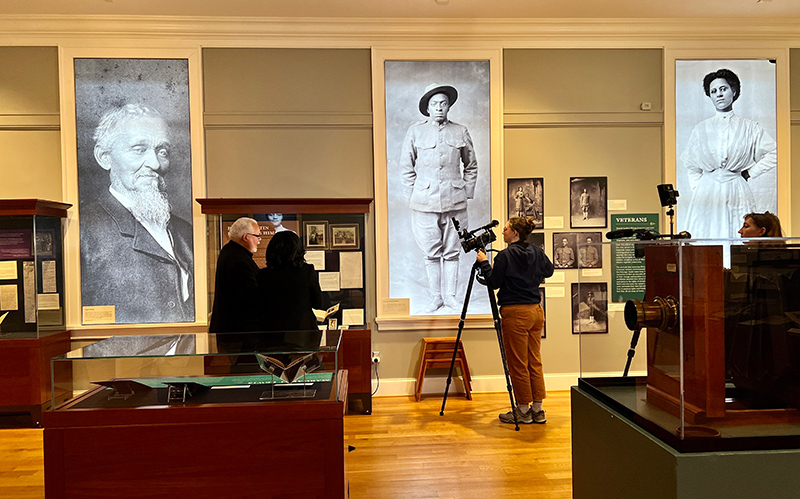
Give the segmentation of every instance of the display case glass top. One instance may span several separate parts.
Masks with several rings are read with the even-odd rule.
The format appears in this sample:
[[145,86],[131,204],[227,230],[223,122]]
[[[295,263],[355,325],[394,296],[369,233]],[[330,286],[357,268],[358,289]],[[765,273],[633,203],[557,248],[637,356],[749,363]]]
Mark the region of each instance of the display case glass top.
[[338,400],[338,352],[341,341],[341,331],[318,330],[300,331],[212,334],[184,334],[111,337],[71,351],[52,359],[54,373],[71,372],[71,378],[52,376],[53,389],[59,393],[69,393],[73,397],[55,410],[98,408],[128,408],[154,405],[259,402],[286,399]]

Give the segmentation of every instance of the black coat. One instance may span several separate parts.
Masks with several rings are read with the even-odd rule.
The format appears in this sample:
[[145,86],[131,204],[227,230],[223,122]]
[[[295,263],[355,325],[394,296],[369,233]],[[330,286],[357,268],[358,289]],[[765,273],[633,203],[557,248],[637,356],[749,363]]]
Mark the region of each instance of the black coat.
[[252,253],[241,245],[233,241],[229,241],[221,250],[218,258],[216,271],[214,300],[209,328],[209,333],[247,332],[260,330],[258,291],[258,267],[254,261]]
[[[192,229],[189,223],[173,215],[170,219],[167,229],[173,240],[174,257],[164,250],[147,230],[108,190],[103,190],[95,200],[81,208],[80,225],[82,306],[114,306],[116,323],[194,322],[194,295]],[[189,274],[188,286],[189,296],[184,301],[181,292],[181,268]]]
[[262,329],[268,331],[282,331],[317,330],[317,323],[312,308],[321,309],[323,305],[323,299],[317,272],[311,264],[304,264],[299,267],[275,268],[268,267],[260,270],[258,279],[260,300],[262,305]]

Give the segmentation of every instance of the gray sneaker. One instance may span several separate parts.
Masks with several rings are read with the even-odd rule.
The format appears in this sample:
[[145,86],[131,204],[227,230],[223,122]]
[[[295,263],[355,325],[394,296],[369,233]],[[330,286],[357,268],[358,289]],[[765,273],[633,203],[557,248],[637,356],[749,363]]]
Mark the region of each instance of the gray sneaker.
[[[534,417],[533,413],[530,409],[526,412],[522,413],[518,407],[515,408],[517,419],[518,424],[532,424],[534,421]],[[504,423],[514,424],[514,416],[510,410],[509,412],[499,415],[499,419]],[[544,414],[544,411],[541,411],[542,415]]]
[[531,414],[532,412],[532,419],[534,423],[538,424],[542,424],[546,423],[546,418],[545,411],[541,410],[535,413],[534,414],[532,410],[528,412]]

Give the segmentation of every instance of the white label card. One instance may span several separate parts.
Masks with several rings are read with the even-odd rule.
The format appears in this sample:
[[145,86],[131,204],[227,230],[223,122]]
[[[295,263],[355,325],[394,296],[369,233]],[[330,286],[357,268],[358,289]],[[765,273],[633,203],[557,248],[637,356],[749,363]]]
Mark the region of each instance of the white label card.
[[320,272],[319,275],[320,286],[322,291],[340,291],[340,272]]
[[362,252],[358,251],[339,252],[340,284],[341,288],[361,288],[363,284],[362,257]]
[[15,283],[12,285],[0,285],[0,310],[18,310],[18,299],[17,295],[18,287]]
[[382,316],[407,317],[410,315],[410,298],[390,298],[388,299],[383,299],[381,303]]
[[364,309],[342,309],[342,326],[357,325],[364,325]]
[[608,200],[608,211],[627,211],[627,199],[622,199],[620,200]]
[[115,308],[114,304],[109,306],[89,306],[83,307],[83,324],[112,324],[116,322],[115,317]]
[[325,271],[325,251],[307,251],[305,254],[305,258],[306,262],[314,266],[315,270],[320,271]]
[[559,229],[564,227],[564,217],[550,217],[544,216],[544,223],[545,229]]

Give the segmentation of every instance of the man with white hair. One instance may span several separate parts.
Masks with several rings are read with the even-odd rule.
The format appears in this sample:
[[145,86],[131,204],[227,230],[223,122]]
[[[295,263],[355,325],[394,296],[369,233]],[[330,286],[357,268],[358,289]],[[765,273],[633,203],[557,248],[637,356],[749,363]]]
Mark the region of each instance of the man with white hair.
[[257,291],[258,285],[258,267],[253,258],[253,254],[257,251],[261,238],[260,230],[257,222],[251,218],[243,217],[236,220],[230,227],[228,232],[229,240],[219,252],[215,277],[215,292],[209,328],[209,333],[234,333],[256,331],[260,329],[259,312]]
[[165,187],[164,175],[170,167],[170,135],[167,124],[157,111],[139,104],[128,104],[108,110],[102,117],[94,133],[94,160],[109,173],[110,187],[96,194],[93,201],[81,207],[80,218],[82,307],[97,306],[113,307],[115,323],[162,322],[194,322],[194,294],[192,228],[190,223],[172,214]]

